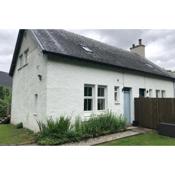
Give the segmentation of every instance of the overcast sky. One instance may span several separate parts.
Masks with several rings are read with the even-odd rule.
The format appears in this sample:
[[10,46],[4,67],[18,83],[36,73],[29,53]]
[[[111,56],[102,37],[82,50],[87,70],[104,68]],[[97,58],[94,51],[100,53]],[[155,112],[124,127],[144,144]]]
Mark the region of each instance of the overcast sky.
[[[113,30],[115,29],[110,30],[106,29],[108,30],[70,30],[72,31],[83,35],[103,42],[121,48],[128,50],[131,46],[132,44],[136,44],[138,43],[138,39],[141,38],[146,46],[146,57],[158,65],[167,69],[175,70],[175,30],[127,30],[129,29],[123,30]],[[8,72],[11,62],[14,49],[17,37],[18,30],[0,30],[0,71],[4,71]]]

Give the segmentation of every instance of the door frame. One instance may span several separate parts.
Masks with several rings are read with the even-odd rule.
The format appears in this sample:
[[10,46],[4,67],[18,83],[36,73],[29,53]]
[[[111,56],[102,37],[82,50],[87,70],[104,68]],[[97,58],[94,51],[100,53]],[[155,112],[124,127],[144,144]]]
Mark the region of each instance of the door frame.
[[122,91],[123,91],[123,114],[124,116],[125,106],[125,99],[124,94],[125,92],[124,91],[128,91],[129,93],[129,118],[126,117],[128,121],[126,122],[129,124],[131,124],[131,98],[132,88],[130,87],[123,87]]

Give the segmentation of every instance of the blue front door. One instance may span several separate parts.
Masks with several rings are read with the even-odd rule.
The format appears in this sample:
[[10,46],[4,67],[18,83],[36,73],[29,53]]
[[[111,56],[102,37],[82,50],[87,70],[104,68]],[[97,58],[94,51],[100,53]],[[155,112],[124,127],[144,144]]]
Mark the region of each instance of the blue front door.
[[130,97],[131,99],[130,94],[130,88],[124,88],[123,93],[124,91],[124,116],[127,120],[128,124],[132,123],[131,122],[131,104]]

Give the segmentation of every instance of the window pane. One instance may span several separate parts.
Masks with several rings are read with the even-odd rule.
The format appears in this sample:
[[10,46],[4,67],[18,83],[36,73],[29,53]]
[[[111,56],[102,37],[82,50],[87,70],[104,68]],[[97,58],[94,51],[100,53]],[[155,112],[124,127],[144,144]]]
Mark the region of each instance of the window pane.
[[145,89],[139,89],[139,97],[145,97]]
[[98,110],[105,110],[105,99],[98,99],[98,104],[97,107],[98,105]]
[[165,92],[166,91],[162,90],[162,98],[165,98]]
[[105,95],[105,88],[103,87],[98,87],[98,97],[104,97]]
[[160,90],[156,90],[156,98],[159,98],[160,96]]
[[117,91],[118,89],[119,88],[115,86],[114,89],[114,91]]
[[149,89],[149,97],[152,97],[152,89]]
[[92,96],[92,87],[84,87],[84,96]]
[[84,111],[91,111],[92,109],[92,99],[84,99]]
[[114,100],[117,101],[118,101],[118,93],[116,91],[114,94]]

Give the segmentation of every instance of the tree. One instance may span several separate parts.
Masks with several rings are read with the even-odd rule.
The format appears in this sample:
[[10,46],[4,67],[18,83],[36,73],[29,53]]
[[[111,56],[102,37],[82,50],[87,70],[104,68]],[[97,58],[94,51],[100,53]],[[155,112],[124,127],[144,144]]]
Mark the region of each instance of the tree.
[[0,86],[0,117],[6,117],[8,114],[10,106],[11,100],[11,89],[6,87]]

